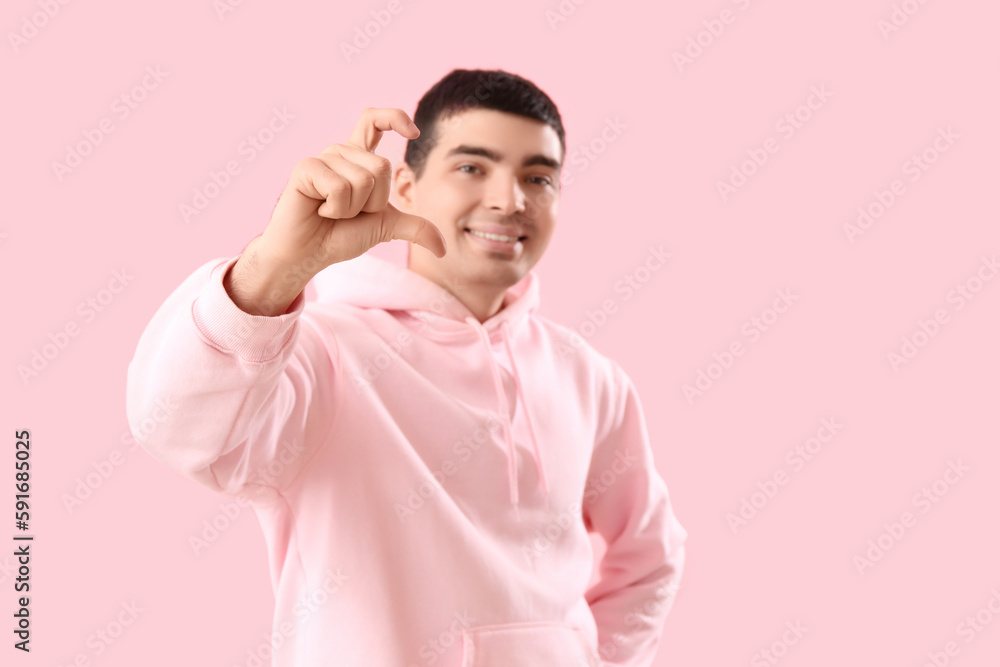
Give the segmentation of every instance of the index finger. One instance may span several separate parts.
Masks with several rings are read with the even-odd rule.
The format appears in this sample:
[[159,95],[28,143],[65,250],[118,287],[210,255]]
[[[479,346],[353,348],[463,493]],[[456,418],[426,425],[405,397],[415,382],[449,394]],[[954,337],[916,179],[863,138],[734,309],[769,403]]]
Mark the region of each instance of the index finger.
[[384,131],[393,130],[408,139],[415,139],[419,134],[419,130],[404,110],[392,108],[368,108],[363,111],[353,131],[348,143],[373,153],[380,141]]

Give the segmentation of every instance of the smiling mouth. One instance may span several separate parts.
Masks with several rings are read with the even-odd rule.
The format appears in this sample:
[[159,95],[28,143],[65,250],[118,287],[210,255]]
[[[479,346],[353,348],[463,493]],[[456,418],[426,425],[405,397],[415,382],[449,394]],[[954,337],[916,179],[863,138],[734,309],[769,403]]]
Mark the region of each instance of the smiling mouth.
[[478,237],[494,241],[513,243],[525,240],[527,236],[516,236],[484,232],[477,230],[467,228],[466,231],[471,234]]

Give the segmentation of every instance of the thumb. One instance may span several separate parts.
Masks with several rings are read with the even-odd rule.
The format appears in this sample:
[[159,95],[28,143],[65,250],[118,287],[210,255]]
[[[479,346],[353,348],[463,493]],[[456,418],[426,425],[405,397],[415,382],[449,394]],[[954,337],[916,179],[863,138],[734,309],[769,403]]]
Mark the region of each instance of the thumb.
[[427,219],[401,211],[388,202],[383,212],[383,226],[386,236],[384,240],[401,239],[413,242],[428,249],[437,257],[443,257],[447,248],[444,237],[435,225]]

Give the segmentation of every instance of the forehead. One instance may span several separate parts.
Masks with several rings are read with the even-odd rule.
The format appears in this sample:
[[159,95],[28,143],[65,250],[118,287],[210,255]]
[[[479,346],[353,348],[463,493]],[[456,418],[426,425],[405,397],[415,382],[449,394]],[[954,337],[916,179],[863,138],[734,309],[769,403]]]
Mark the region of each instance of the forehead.
[[429,157],[444,159],[452,149],[461,145],[483,147],[502,155],[505,161],[520,163],[522,158],[537,154],[545,155],[556,161],[560,160],[561,146],[558,134],[550,125],[541,121],[510,113],[489,109],[473,109],[460,112],[438,121],[436,144]]

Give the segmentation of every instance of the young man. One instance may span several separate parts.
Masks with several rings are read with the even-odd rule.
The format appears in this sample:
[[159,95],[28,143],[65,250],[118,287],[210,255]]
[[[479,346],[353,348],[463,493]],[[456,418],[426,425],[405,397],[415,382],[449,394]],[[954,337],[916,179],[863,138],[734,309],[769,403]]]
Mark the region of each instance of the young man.
[[[556,105],[531,82],[503,71],[454,70],[423,95],[415,115],[416,125],[399,109],[365,109],[348,144],[335,144],[297,164],[264,232],[237,257],[212,260],[193,273],[162,305],[142,335],[128,373],[127,411],[136,427],[167,397],[179,406],[149,434],[133,428],[144,449],[192,480],[251,502],[265,532],[275,597],[273,664],[277,667],[363,666],[528,667],[650,665],[682,571],[686,532],[673,514],[666,486],[654,466],[639,399],[628,375],[565,328],[536,315],[540,286],[532,268],[542,256],[555,226],[565,136]],[[395,168],[372,151],[390,128],[409,139],[404,163]],[[397,237],[411,241],[405,266],[364,254],[371,246]],[[607,546],[595,580],[589,531],[601,535]],[[302,288],[312,279],[318,299],[306,303]],[[400,209],[388,203],[391,177]]]

